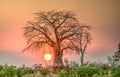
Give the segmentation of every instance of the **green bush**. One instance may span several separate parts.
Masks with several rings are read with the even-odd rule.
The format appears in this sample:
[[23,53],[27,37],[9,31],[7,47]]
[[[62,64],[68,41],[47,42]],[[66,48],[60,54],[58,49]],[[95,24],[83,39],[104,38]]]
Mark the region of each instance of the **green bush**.
[[67,77],[67,71],[65,70],[60,70],[62,71],[58,72],[58,75],[61,77]]
[[99,66],[101,69],[101,74],[104,75],[108,75],[108,73],[111,67],[107,64],[103,64]]
[[115,67],[111,69],[111,73],[112,73],[114,77],[120,77],[120,68],[116,67]]
[[12,77],[16,75],[16,68],[17,67],[13,66],[4,65],[0,67],[2,67],[0,70],[0,77],[4,77],[7,76]]
[[20,77],[26,74],[30,74],[34,72],[33,71],[31,68],[27,67],[22,67],[16,68],[16,66],[11,66],[13,65],[9,66],[6,64],[4,65],[0,65],[0,77],[13,77],[17,75],[19,77]]
[[89,77],[87,76],[91,77],[95,74],[100,74],[100,68],[96,67],[89,67],[85,66],[81,66],[77,68],[76,71],[78,76],[81,77]]
[[70,75],[74,77],[76,77],[77,73],[76,69],[78,69],[76,67],[72,67],[70,71]]
[[33,72],[33,70],[32,69],[27,67],[23,68],[24,67],[20,67],[16,69],[16,70],[18,77],[20,77],[27,74],[32,74]]
[[24,68],[17,68],[16,72],[17,72],[18,77],[20,77],[28,73],[26,71]]
[[6,74],[7,73],[3,70],[1,70],[0,73],[0,77],[4,77]]

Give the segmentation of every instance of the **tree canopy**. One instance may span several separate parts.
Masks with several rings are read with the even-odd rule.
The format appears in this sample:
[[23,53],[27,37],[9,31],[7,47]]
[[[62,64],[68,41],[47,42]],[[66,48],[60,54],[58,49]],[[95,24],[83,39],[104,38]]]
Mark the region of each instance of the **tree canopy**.
[[[35,13],[35,16],[33,21],[29,21],[28,20],[27,25],[28,26],[24,27],[24,35],[27,39],[27,45],[28,45],[24,50],[24,51],[27,50],[38,50],[42,49],[42,47],[46,46],[46,45],[52,48],[53,48],[54,54],[54,64],[63,64],[62,58],[63,54],[63,51],[67,50],[65,49],[70,49],[75,50],[74,45],[73,47],[73,42],[76,42],[71,40],[73,39],[73,38],[79,35],[80,35],[80,37],[85,37],[82,35],[83,36],[81,36],[81,32],[79,32],[84,29],[84,32],[88,33],[86,32],[88,31],[83,28],[89,29],[88,28],[90,27],[84,24],[81,24],[76,17],[75,14],[69,11],[61,11],[51,10],[53,11],[41,12]],[[90,39],[86,40],[88,41]],[[87,38],[89,37],[86,37]]]

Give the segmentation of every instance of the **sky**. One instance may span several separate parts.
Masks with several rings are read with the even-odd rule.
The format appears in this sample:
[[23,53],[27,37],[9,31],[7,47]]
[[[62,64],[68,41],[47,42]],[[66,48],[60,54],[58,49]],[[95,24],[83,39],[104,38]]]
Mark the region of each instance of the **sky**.
[[[87,60],[92,61],[102,61],[102,62],[106,61],[106,57],[113,54],[117,49],[117,46],[120,41],[120,1],[118,0],[0,0],[0,64],[5,64],[5,63],[13,65],[19,65],[26,64],[28,65],[38,63],[51,63],[49,62],[44,61],[43,56],[43,54],[36,52],[37,53],[27,52],[22,53],[22,51],[26,46],[26,40],[23,36],[23,27],[25,27],[27,21],[33,20],[34,16],[34,13],[41,11],[58,10],[63,11],[70,11],[74,12],[81,23],[84,23],[92,26],[94,28],[91,30],[91,34],[93,38],[93,39],[86,51],[85,58],[86,62]],[[72,55],[71,60],[79,60],[79,56]],[[70,56],[68,55],[63,56],[68,58]]]

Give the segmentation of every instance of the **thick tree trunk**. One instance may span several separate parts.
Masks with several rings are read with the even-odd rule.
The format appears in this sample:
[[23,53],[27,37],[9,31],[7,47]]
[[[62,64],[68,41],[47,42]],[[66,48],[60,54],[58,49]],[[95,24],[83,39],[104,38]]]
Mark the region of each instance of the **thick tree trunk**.
[[56,47],[55,45],[54,50],[54,58],[53,65],[56,66],[63,66],[62,53],[57,45]]
[[62,56],[58,55],[58,53],[54,52],[54,61],[53,65],[58,66],[63,66],[63,63]]

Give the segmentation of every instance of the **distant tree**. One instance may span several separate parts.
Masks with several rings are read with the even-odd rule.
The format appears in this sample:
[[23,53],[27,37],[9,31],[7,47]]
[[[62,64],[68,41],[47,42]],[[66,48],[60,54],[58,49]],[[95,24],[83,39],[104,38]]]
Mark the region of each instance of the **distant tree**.
[[78,30],[76,33],[74,37],[72,37],[71,42],[72,42],[72,46],[76,51],[77,54],[80,54],[80,60],[82,66],[84,63],[84,55],[86,51],[86,49],[88,45],[88,43],[89,45],[92,39],[90,32],[91,28],[91,27],[86,25],[86,27],[82,27],[84,28]]
[[116,66],[120,65],[120,42],[118,45],[118,49],[112,56],[108,56],[108,63],[112,65]]
[[83,28],[87,26],[85,25],[80,25],[79,21],[77,19],[73,13],[64,11],[49,11],[47,12],[43,12],[35,13],[36,17],[35,16],[34,21],[28,21],[28,25],[25,27],[24,28],[24,35],[27,39],[27,43],[28,45],[24,50],[24,51],[27,50],[39,50],[43,47],[47,45],[48,46],[52,48],[53,48],[54,54],[54,60],[53,64],[56,65],[63,65],[63,59],[62,61],[63,51],[65,51],[67,49],[74,49],[71,47],[71,43],[72,43],[70,38],[74,37],[77,32],[78,31]]
[[108,56],[107,59],[108,64],[111,66],[115,66],[116,65],[114,61],[112,56]]

